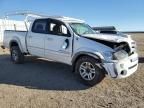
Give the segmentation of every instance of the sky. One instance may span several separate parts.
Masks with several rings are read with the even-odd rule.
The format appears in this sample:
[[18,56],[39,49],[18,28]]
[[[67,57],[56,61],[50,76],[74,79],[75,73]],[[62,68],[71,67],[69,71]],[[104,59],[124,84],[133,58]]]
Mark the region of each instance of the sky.
[[41,13],[48,15],[56,15],[72,17],[84,20],[91,26],[114,26],[120,31],[144,31],[144,0],[0,0],[0,16],[3,16],[5,13],[10,12],[17,11],[21,11],[25,10],[34,12]]

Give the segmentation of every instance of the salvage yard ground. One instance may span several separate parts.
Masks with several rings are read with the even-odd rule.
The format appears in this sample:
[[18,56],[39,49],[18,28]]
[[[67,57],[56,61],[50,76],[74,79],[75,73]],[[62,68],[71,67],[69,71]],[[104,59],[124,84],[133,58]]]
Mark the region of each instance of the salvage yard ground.
[[70,71],[70,67],[66,65],[58,63],[45,61],[46,60],[37,59],[34,57],[27,57],[25,63],[21,65],[16,65],[11,63],[8,51],[0,49],[0,108],[57,108],[55,107],[62,108],[94,108],[92,107],[100,108],[104,108],[102,107],[109,108],[144,108],[144,34],[133,34],[133,38],[137,41],[138,47],[138,51],[140,56],[139,59],[139,67],[138,72],[128,78],[119,80],[114,80],[107,77],[99,84],[91,88],[85,86],[78,82],[74,74]]

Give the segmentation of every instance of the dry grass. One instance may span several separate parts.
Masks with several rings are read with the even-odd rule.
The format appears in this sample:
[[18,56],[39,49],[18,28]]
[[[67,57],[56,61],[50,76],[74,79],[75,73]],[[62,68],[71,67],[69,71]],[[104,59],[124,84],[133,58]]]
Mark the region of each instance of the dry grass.
[[143,34],[137,34],[137,36],[133,36],[137,42],[139,51],[141,58],[138,71],[133,75],[128,78],[119,80],[114,80],[109,78],[105,78],[100,84],[92,88],[88,88],[77,81],[74,75],[70,71],[70,67],[62,64],[57,63],[53,63],[37,59],[29,57],[26,60],[25,64],[21,65],[15,65],[10,62],[9,57],[9,52],[4,52],[0,49],[0,108],[58,108],[70,108],[68,107],[75,108],[104,108],[102,107],[109,108],[144,108],[144,52],[144,48],[143,44],[144,42],[144,38]]

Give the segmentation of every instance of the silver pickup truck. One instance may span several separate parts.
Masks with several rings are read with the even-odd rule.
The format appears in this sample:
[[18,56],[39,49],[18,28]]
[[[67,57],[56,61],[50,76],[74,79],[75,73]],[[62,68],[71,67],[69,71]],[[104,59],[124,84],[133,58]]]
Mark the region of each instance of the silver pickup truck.
[[[30,26],[27,27],[27,31],[8,31],[8,30],[4,32],[4,38],[3,47],[9,48],[11,55],[11,59],[14,63],[18,64],[19,63],[23,63],[25,55],[31,55],[40,57],[53,60],[59,62],[73,66],[72,67],[74,72],[77,73],[80,78],[84,83],[84,84],[92,86],[100,82],[106,74],[112,78],[125,78],[137,71],[138,65],[138,55],[136,51],[136,41],[132,40],[131,36],[123,34],[107,34],[97,33],[88,25],[82,20],[67,17],[59,16],[36,17],[36,16],[31,14],[27,16],[33,17],[30,22]],[[25,23],[27,26],[27,22],[25,19]]]

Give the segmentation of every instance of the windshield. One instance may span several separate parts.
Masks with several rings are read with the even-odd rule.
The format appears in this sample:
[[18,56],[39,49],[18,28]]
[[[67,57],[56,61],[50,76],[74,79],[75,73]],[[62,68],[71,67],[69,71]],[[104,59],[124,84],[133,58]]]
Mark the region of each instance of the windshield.
[[79,35],[90,34],[95,34],[96,32],[88,25],[84,23],[70,23],[70,25],[74,32]]

